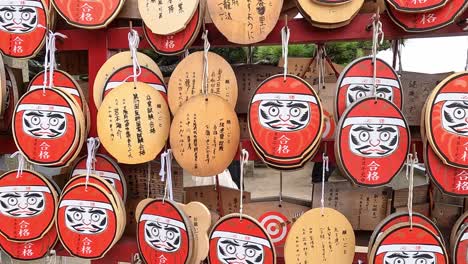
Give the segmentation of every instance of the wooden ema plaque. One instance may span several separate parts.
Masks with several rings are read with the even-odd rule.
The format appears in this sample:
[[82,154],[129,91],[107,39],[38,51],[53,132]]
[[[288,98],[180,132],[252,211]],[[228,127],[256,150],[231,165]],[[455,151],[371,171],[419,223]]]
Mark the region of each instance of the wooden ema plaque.
[[69,96],[57,89],[45,88],[45,92],[41,89],[27,92],[19,101],[15,109],[12,128],[13,132],[13,137],[18,148],[25,156],[28,161],[35,164],[46,166],[61,166],[69,163],[74,156],[79,152],[84,136],[84,118],[83,113]]
[[7,96],[6,77],[6,69],[4,65],[5,65],[0,55],[0,100],[0,116],[1,118],[4,114],[6,107],[6,102],[8,95]]
[[158,53],[162,55],[171,56],[177,55],[183,53],[190,47],[197,37],[202,24],[203,16],[205,13],[205,8],[204,1],[200,1],[200,3],[195,12],[192,18],[188,24],[186,28],[179,32],[173,34],[167,35],[162,35],[154,34],[148,27],[143,24],[143,31],[148,42],[153,49]]
[[0,38],[4,40],[0,42],[0,50],[3,55],[11,58],[26,59],[33,57],[41,50],[46,38],[49,19],[48,17],[47,6],[43,0],[5,0],[0,2],[0,16],[2,21],[2,25],[0,25]]
[[454,22],[460,14],[461,15],[468,5],[468,1],[464,0],[452,0],[447,2],[444,6],[434,10],[419,13],[406,13],[398,11],[392,6],[387,3],[387,11],[392,21],[407,32],[424,32],[436,30],[444,27]]
[[297,6],[302,15],[309,20],[313,22],[324,24],[331,24],[342,23],[351,20],[359,10],[363,4],[365,0],[354,0],[338,5],[326,5],[320,4],[315,1],[311,0],[296,0]]
[[354,183],[363,186],[375,187],[384,185],[390,182],[400,171],[405,163],[409,149],[410,139],[410,131],[405,119],[400,110],[392,103],[384,99],[368,97],[351,105],[344,113],[337,127],[338,132],[336,136],[335,147],[335,154],[337,158],[337,163],[342,172]]
[[181,31],[187,27],[198,8],[199,4],[199,0],[160,0],[156,1],[152,0],[138,0],[138,9],[145,25],[155,34],[164,35],[170,35]]
[[427,12],[429,11],[438,9],[442,7],[450,1],[446,0],[434,0],[416,1],[394,0],[385,1],[399,12],[412,13],[420,13]]
[[163,201],[159,199],[154,200],[147,199],[140,202],[137,209],[136,216],[138,224],[137,233],[137,243],[140,254],[145,263],[172,263],[189,264],[192,259],[192,255],[198,253],[194,251],[194,236],[192,223],[182,210],[173,202],[167,200]]
[[395,224],[390,227],[378,237],[369,254],[369,264],[405,263],[426,263],[449,264],[448,257],[445,247],[439,236],[421,224],[413,223],[412,228],[408,222]]
[[14,110],[19,99],[17,83],[15,77],[11,68],[5,65],[5,92],[6,92],[3,102],[3,106],[4,110],[2,115],[0,115],[4,117],[0,121],[0,131],[11,131],[12,119],[14,115]]
[[468,225],[468,211],[464,213],[463,213],[457,220],[453,226],[450,237],[450,244],[449,244],[453,249],[456,243],[456,240],[460,230],[465,226]]
[[46,257],[55,246],[58,241],[57,231],[54,225],[42,238],[34,241],[22,242],[15,242],[9,241],[4,237],[0,235],[0,245],[3,251],[11,258],[15,260],[22,261],[29,261],[38,260]]
[[217,28],[230,42],[238,44],[251,44],[263,41],[271,33],[279,18],[283,4],[283,0],[242,1],[208,0],[207,3],[209,12],[212,20]]
[[330,208],[323,208],[323,215],[321,207],[309,210],[305,213],[295,222],[290,231],[287,238],[285,248],[285,263],[292,264],[320,263],[325,264],[332,263],[351,264],[353,260],[355,252],[355,238],[353,229],[350,223],[342,214],[335,210]]
[[65,21],[69,24],[76,27],[88,29],[97,29],[106,27],[118,14],[124,4],[125,0],[51,0],[56,10]]
[[[373,77],[373,70],[372,57],[369,56],[356,59],[347,66],[341,73],[337,82],[335,101],[335,121],[339,121],[344,111],[353,103],[369,96],[374,96]],[[398,75],[392,67],[384,61],[378,58],[377,59],[377,63],[376,82],[377,86],[376,93],[377,97],[386,99],[392,102],[401,110],[403,105],[402,86],[398,76]]]
[[425,114],[425,124],[427,140],[435,153],[445,164],[461,168],[468,169],[468,124],[467,120],[468,112],[468,99],[466,99],[468,95],[468,72],[461,72],[449,76],[434,89],[428,99]]
[[229,214],[222,218],[214,225],[210,235],[210,247],[208,261],[209,264],[240,263],[271,264],[276,264],[276,254],[274,246],[269,235],[262,225],[253,218],[247,215],[235,214]]
[[18,174],[18,171],[14,170],[3,174],[0,178],[0,220],[2,224],[0,227],[0,233],[4,239],[17,243],[34,241],[42,238],[53,226],[58,196],[50,181],[44,177],[32,171],[23,170],[23,172]]
[[336,123],[334,119],[334,116],[329,112],[325,110],[323,110],[324,118],[324,123],[322,135],[322,139],[325,140],[333,140],[336,128]]
[[252,97],[249,109],[249,120],[248,118],[249,131],[257,153],[263,161],[274,166],[278,166],[285,165],[298,168],[302,167],[309,157],[311,150],[314,150],[320,141],[323,128],[323,112],[321,103],[312,87],[299,77],[292,75],[287,75],[286,82],[283,75],[275,75],[264,81],[257,89]]
[[132,164],[138,164],[154,160],[158,154],[164,147],[169,134],[170,118],[170,113],[166,102],[159,92],[147,84],[139,82],[135,84],[132,82],[125,83],[114,89],[106,96],[99,109],[97,117],[97,131],[102,144],[106,149],[119,163]]
[[462,227],[462,228],[459,232],[457,238],[455,242],[455,245],[453,253],[453,264],[462,264],[467,263],[468,255],[468,225],[466,225]]
[[[106,87],[106,83],[109,78],[114,72],[126,67],[132,67],[133,65],[132,55],[130,51],[126,51],[124,52],[120,52],[114,55],[107,60],[101,67],[97,73],[93,88],[93,99],[95,104],[98,109],[101,104],[103,95],[103,91]],[[137,52],[137,58],[139,63],[142,68],[145,68],[158,75],[162,80],[163,75],[158,66],[150,57],[143,53]],[[129,81],[133,81],[133,78],[129,77],[133,75],[133,71],[127,76]]]
[[424,160],[426,167],[426,172],[434,184],[438,187],[440,191],[446,194],[453,196],[462,196],[460,197],[468,196],[468,170],[450,166],[443,163],[432,149],[430,145],[426,142],[424,153],[425,157]]
[[[171,76],[169,83],[168,96],[168,101],[172,114],[176,114],[180,106],[181,106],[192,97],[203,93],[203,52],[199,51],[191,54],[179,63]],[[238,96],[237,83],[235,74],[230,64],[220,56],[212,52],[208,52],[208,94],[214,94],[220,96],[230,104],[234,110]]]
[[238,119],[232,105],[217,95],[199,95],[192,98],[184,104],[177,112],[173,119],[170,134],[170,144],[173,151],[174,157],[179,165],[194,176],[214,176],[224,171],[232,161],[238,150],[240,138],[240,131]]

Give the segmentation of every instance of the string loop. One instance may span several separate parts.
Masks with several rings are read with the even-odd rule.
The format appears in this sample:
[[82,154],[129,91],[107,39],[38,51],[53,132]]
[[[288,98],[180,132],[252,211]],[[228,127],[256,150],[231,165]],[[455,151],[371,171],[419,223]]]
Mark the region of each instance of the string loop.
[[56,38],[59,37],[65,39],[68,37],[63,34],[56,32],[48,31],[48,36],[47,34],[45,45],[46,47],[44,65],[44,72],[43,91],[43,95],[45,95],[45,88],[52,88],[54,85],[53,75],[56,68]]
[[410,152],[407,157],[406,172],[406,176],[409,182],[408,198],[408,202],[407,202],[409,218],[410,226],[411,231],[413,228],[413,206],[414,186],[414,170],[415,166],[418,162],[417,155],[417,153],[411,154]]
[[96,154],[98,149],[99,149],[100,143],[100,142],[99,138],[88,138],[87,141],[87,149],[86,170],[86,177],[85,190],[87,190],[89,181],[90,174],[95,171]]
[[25,165],[25,158],[22,152],[21,151],[17,151],[11,155],[10,154],[10,158],[12,158],[17,157],[18,163],[17,173],[16,178],[20,178],[18,177],[22,176]]
[[285,82],[287,77],[288,71],[288,52],[289,54],[288,48],[290,36],[290,30],[288,26],[286,25],[282,28],[281,32],[282,44],[282,55],[284,62],[283,69],[284,67],[284,73],[283,71],[284,76],[284,80]]
[[140,41],[140,37],[137,31],[131,28],[128,34],[128,39],[129,49],[131,53],[133,70],[133,74],[127,77],[123,82],[125,83],[129,78],[133,78],[134,84],[136,88],[136,83],[138,82],[138,78],[141,74],[141,67],[138,60],[138,52],[137,52],[139,45]]
[[379,11],[377,13],[372,16],[372,26],[373,30],[372,45],[372,53],[373,75],[373,91],[375,98],[376,101],[377,99],[377,79],[376,81],[377,75],[377,54],[379,46],[383,44],[384,38],[384,33],[382,28],[382,24],[380,20],[380,16]]
[[204,30],[203,35],[202,33],[202,38],[204,41],[203,60],[203,70],[202,87],[202,91],[205,96],[209,95],[208,94],[208,90],[209,68],[208,53],[210,49],[211,45],[208,39],[208,30]]
[[241,150],[240,161],[240,200],[239,198],[240,204],[240,219],[242,222],[243,214],[243,203],[244,183],[244,167],[247,163],[249,159],[249,154],[247,150],[243,149]]
[[323,163],[322,172],[321,192],[321,212],[322,216],[324,215],[325,201],[325,183],[326,173],[329,172],[329,158],[326,153],[323,153],[322,156]]
[[172,151],[171,149],[167,149],[164,153],[161,154],[161,169],[159,175],[161,176],[161,180],[162,182],[166,182],[165,186],[163,199],[163,203],[165,202],[166,198],[171,201],[175,200],[173,198],[173,194],[172,173]]

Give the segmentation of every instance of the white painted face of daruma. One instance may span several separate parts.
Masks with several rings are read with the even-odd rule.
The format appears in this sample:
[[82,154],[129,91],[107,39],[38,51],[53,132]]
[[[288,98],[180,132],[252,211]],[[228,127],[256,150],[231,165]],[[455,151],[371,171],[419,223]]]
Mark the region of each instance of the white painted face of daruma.
[[308,102],[298,101],[274,100],[263,100],[259,107],[259,119],[262,126],[269,129],[286,132],[290,132],[300,130],[306,127],[309,122],[310,118],[310,107]]
[[44,194],[41,192],[2,192],[0,195],[0,212],[4,215],[12,217],[16,217],[21,218],[29,217],[37,215],[44,211],[45,207],[45,203]]
[[399,141],[399,133],[398,126],[394,125],[385,125],[373,124],[371,125],[352,125],[349,136],[349,145],[352,152],[358,156],[369,157],[383,157],[393,153],[397,149]]
[[449,132],[464,136],[468,135],[468,101],[446,101],[443,106],[442,111],[442,122],[443,128]]
[[67,121],[66,114],[61,112],[43,111],[26,110],[23,115],[23,129],[25,133],[31,136],[36,138],[47,139],[51,139],[60,137],[65,134],[67,125]]
[[[348,106],[357,101],[366,97],[373,95],[373,91],[374,91],[373,85],[363,84],[350,84],[349,89],[348,87],[346,99],[347,100],[346,105]],[[376,96],[385,99],[389,101],[393,101],[393,89],[391,86],[385,85],[378,85],[376,91]]]
[[96,234],[100,233],[104,231],[108,225],[108,219],[106,210],[101,208],[81,206],[67,206],[65,213],[66,221],[65,221],[67,228],[77,233],[84,234]]
[[38,16],[36,7],[32,6],[22,5],[5,5],[0,3],[0,30],[18,34],[31,32],[37,27],[38,23]]
[[259,264],[264,262],[264,254],[263,245],[255,243],[242,240],[238,240],[229,238],[219,238],[217,245],[217,251],[218,259],[224,264]]
[[177,251],[181,247],[182,239],[180,228],[170,224],[153,221],[146,221],[145,226],[145,242],[153,248],[159,251],[171,253]]
[[434,252],[427,252],[421,251],[411,252],[405,252],[401,251],[403,252],[387,252],[384,257],[384,264],[437,264],[437,260],[436,256]]

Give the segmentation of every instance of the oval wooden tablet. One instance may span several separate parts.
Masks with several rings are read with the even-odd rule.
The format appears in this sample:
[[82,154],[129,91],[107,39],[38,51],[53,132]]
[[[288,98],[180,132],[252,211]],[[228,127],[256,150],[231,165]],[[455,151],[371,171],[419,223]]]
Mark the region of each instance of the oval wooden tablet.
[[322,139],[325,140],[333,140],[336,128],[336,123],[334,119],[334,116],[329,112],[325,110],[323,110],[324,118],[324,123],[322,135]]
[[[104,179],[112,185],[125,203],[127,195],[127,184],[123,173],[117,163],[109,157],[105,155],[101,154],[97,154],[95,158],[94,168],[91,171],[92,174],[102,177]],[[87,171],[86,166],[87,156],[83,156],[82,158],[78,159],[74,165],[71,170],[71,178],[81,175],[86,175]]]
[[174,157],[179,165],[194,176],[213,176],[222,172],[227,168],[232,161],[238,149],[240,138],[240,131],[238,119],[233,107],[220,97],[215,95],[198,95],[183,104],[174,117],[171,127],[170,135],[170,143]]
[[203,16],[205,13],[204,1],[201,1],[187,27],[181,31],[173,34],[167,35],[162,35],[154,34],[148,27],[143,24],[143,31],[147,40],[150,45],[157,53],[168,56],[178,55],[186,51],[192,44],[197,37],[202,24]]
[[60,241],[67,251],[73,256],[88,259],[98,259],[103,257],[113,244],[115,239],[120,235],[118,231],[125,219],[120,213],[114,198],[101,187],[92,183],[82,183],[71,186],[63,193],[60,199],[57,211],[56,225]]
[[54,248],[58,240],[57,232],[54,226],[41,238],[37,240],[33,241],[25,242],[15,242],[9,241],[4,237],[0,235],[0,246],[5,253],[11,258],[15,260],[24,261],[29,261],[38,260],[47,256],[50,252],[50,250]]
[[418,0],[414,1],[396,0],[388,0],[386,2],[396,9],[395,10],[402,12],[411,13],[419,13],[426,12],[437,9],[442,7],[450,1],[446,0]]
[[453,254],[453,264],[463,264],[467,263],[468,255],[468,225],[465,225],[460,231],[457,238],[455,243],[455,247],[452,256]]
[[461,15],[468,5],[468,1],[464,0],[452,0],[447,2],[443,7],[430,11],[418,13],[407,13],[398,11],[392,6],[387,3],[387,11],[392,21],[407,32],[424,32],[436,30],[446,26],[454,22],[459,15]]
[[427,263],[448,264],[448,256],[444,245],[439,237],[427,228],[421,225],[414,223],[412,227],[407,222],[393,225],[379,236],[371,250],[369,257],[369,264],[405,263]]
[[5,92],[6,92],[4,101],[3,105],[4,111],[2,115],[2,119],[0,121],[0,131],[11,131],[11,126],[15,108],[17,103],[19,99],[17,82],[15,77],[11,68],[5,65]]
[[[203,89],[202,85],[203,79],[203,52],[199,51],[191,54],[179,63],[171,76],[169,83],[168,98],[169,105],[171,112],[175,115],[180,106],[192,97],[203,93]],[[209,51],[208,56],[208,65],[209,73],[208,82],[208,93],[218,95],[231,104],[233,109],[236,105],[238,93],[237,80],[234,72],[229,63],[220,56]]]
[[209,12],[212,20],[217,28],[230,42],[240,44],[251,44],[263,41],[270,34],[277,22],[281,13],[283,4],[283,0],[242,1],[207,0],[207,3]]
[[[337,82],[336,94],[334,107],[335,109],[335,121],[339,121],[344,111],[353,103],[369,96],[374,96],[373,77],[373,68],[372,57],[363,57],[355,60],[349,64],[347,66],[341,73]],[[377,58],[376,82],[377,86],[376,92],[378,97],[387,99],[395,104],[401,110],[403,106],[403,97],[402,86],[398,75],[392,67],[382,59]]]
[[314,208],[301,215],[293,225],[287,237],[284,256],[285,258],[285,263],[317,263],[326,264],[330,263],[351,264],[353,260],[355,251],[355,237],[353,229],[350,223],[346,217],[336,210],[329,208],[324,208],[322,213],[322,208]]
[[84,119],[82,111],[78,109],[74,102],[64,93],[57,89],[52,89],[46,88],[42,89],[30,91],[23,95],[16,106],[12,125],[13,137],[18,148],[24,155],[26,159],[32,163],[45,166],[50,166],[67,164],[71,158],[70,152],[80,152],[76,148],[77,144],[84,139],[82,130]]
[[275,248],[271,239],[264,227],[252,217],[245,215],[235,214],[229,214],[222,218],[214,225],[210,234],[210,248],[208,260],[208,264],[241,263],[276,264],[276,255]]
[[[390,228],[394,225],[400,223],[406,223],[410,221],[409,212],[397,212],[388,216],[383,220],[379,224],[374,230],[369,241],[368,247],[370,250],[373,246],[377,238],[385,231]],[[422,225],[430,230],[430,231],[438,236],[444,244],[443,235],[436,225],[430,219],[423,215],[415,212],[413,212],[412,219],[413,223]]]
[[192,230],[193,226],[188,218],[175,203],[168,201],[164,201],[157,199],[149,202],[143,201],[144,205],[138,205],[141,210],[137,216],[137,243],[140,254],[145,263],[152,263],[156,260],[164,260],[165,263],[172,263],[189,264],[192,257],[194,241]]
[[102,0],[94,1],[72,0],[51,0],[57,11],[64,20],[69,24],[76,27],[88,29],[96,29],[105,27],[117,16],[124,4],[125,0]]
[[138,0],[138,9],[145,24],[153,33],[161,35],[169,35],[181,31],[187,27],[195,13],[199,5],[199,0],[160,0],[156,1],[152,0]]
[[6,84],[6,68],[5,68],[3,60],[0,55],[0,58],[0,104],[0,117],[2,117],[5,111],[6,107],[6,103],[8,96]]
[[[259,149],[258,154],[264,161],[266,158],[276,160],[280,165],[282,160],[287,162],[294,160],[298,166],[304,163],[302,159],[308,156],[309,150],[314,148],[320,141],[323,128],[323,112],[321,103],[312,87],[307,82],[296,76],[288,74],[285,82],[284,75],[275,75],[264,81],[257,89],[251,100],[249,111],[248,123],[250,135],[255,144]],[[288,163],[289,166],[296,165]]]
[[[105,85],[107,80],[113,72],[124,67],[128,67],[133,65],[131,51],[126,51],[124,52],[120,52],[114,55],[107,60],[101,67],[97,73],[93,88],[93,99],[95,104],[98,109],[102,101],[102,96]],[[141,67],[146,68],[157,74],[161,78],[163,78],[163,75],[157,64],[148,56],[144,53],[138,52],[137,57],[139,63]],[[129,77],[133,75],[133,71],[132,73]]]
[[342,172],[354,183],[363,186],[375,187],[384,185],[390,182],[400,171],[405,163],[409,149],[410,139],[410,134],[409,127],[401,111],[392,103],[384,99],[369,97],[352,104],[344,113],[337,127],[338,131],[335,143],[335,153],[338,165]]
[[57,194],[47,178],[32,171],[23,170],[22,174],[14,170],[6,173],[0,176],[0,222],[1,220],[0,231],[1,235],[8,240],[15,242],[25,242],[37,240],[43,237],[53,226],[53,221],[55,217],[55,210],[57,203]]
[[25,59],[33,57],[41,50],[46,38],[49,18],[47,12],[47,6],[43,0],[5,0],[0,2],[0,9],[2,22],[0,26],[0,37],[3,41],[0,42],[0,50],[2,54],[8,57]]
[[428,98],[425,116],[425,124],[427,140],[434,151],[437,155],[445,164],[462,168],[468,168],[468,72],[460,72],[450,76],[437,85]]
[[285,242],[291,226],[290,222],[286,216],[279,212],[273,211],[269,211],[260,216],[258,220],[262,225],[270,236],[272,241],[276,248],[280,247],[284,247]]
[[105,148],[119,163],[132,164],[139,164],[155,159],[158,154],[164,147],[169,134],[170,120],[170,113],[166,102],[159,92],[149,85],[141,82],[135,84],[132,82],[125,83],[114,89],[106,96],[99,109],[97,117],[97,130],[101,143]]
[[460,230],[462,228],[467,225],[468,225],[468,211],[467,211],[461,215],[457,220],[453,226],[452,229],[450,237],[450,246],[454,249],[455,241]]
[[359,10],[363,4],[365,0],[355,0],[339,5],[326,5],[320,4],[312,0],[296,0],[298,8],[303,16],[311,21],[326,24],[330,24],[341,23],[352,19]]
[[425,156],[424,163],[425,161],[427,175],[431,178],[432,182],[438,187],[440,191],[446,194],[454,196],[468,196],[468,170],[450,166],[443,163],[426,142],[426,144],[424,152]]

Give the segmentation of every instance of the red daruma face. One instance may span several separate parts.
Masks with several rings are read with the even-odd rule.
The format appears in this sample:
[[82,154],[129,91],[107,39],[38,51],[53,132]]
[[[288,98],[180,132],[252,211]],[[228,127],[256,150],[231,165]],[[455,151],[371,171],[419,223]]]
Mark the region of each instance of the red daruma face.
[[[22,1],[26,3],[22,5],[20,3],[21,1],[3,1],[3,3],[0,3],[0,30],[18,34],[31,32],[37,27],[38,23],[38,16],[37,7],[41,8],[42,6],[39,1]],[[11,6],[9,2],[12,2]]]

